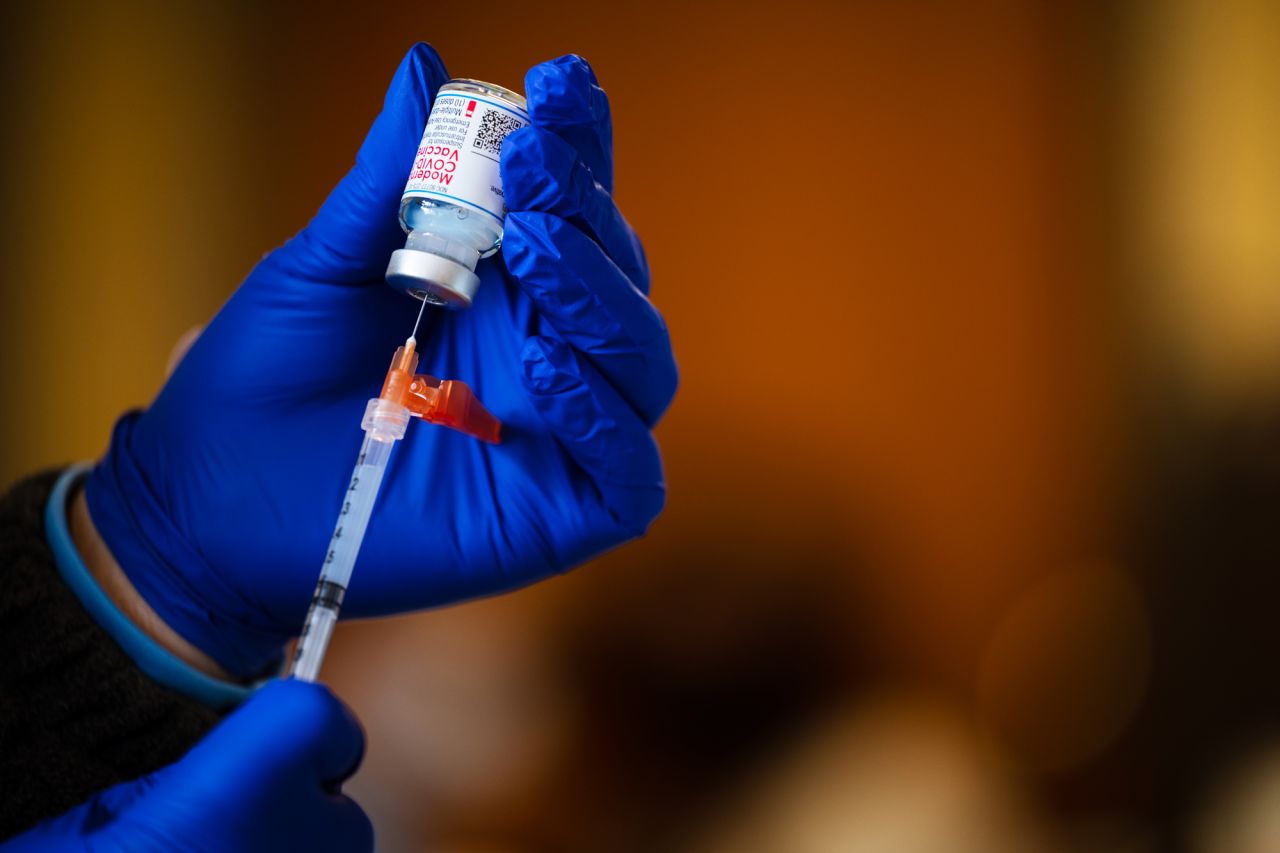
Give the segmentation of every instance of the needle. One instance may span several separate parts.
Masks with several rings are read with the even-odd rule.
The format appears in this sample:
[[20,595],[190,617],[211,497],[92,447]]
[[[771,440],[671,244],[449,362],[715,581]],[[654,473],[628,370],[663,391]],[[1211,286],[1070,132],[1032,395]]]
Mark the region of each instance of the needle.
[[416,345],[416,332],[421,321],[427,303],[427,299],[423,299],[420,309],[414,324],[413,330],[406,343],[411,343]]

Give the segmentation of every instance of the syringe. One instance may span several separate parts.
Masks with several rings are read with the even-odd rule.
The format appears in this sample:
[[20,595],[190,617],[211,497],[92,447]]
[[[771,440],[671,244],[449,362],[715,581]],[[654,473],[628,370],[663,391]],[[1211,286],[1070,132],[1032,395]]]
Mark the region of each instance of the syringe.
[[418,361],[415,338],[411,336],[396,350],[380,396],[368,402],[361,425],[366,435],[346,493],[294,655],[290,675],[301,680],[315,681],[331,638],[394,443],[404,437],[410,417],[450,427],[492,443],[499,442],[501,423],[478,402],[465,384],[413,373]]
[[[315,681],[326,652],[386,468],[394,442],[405,436],[410,414],[406,407],[381,396],[369,401],[362,421],[365,437],[332,534],[320,576],[296,647],[291,675],[303,681]],[[417,342],[411,336],[404,346],[397,350],[397,361],[416,360],[413,350]],[[397,364],[393,362],[392,373],[396,372]]]

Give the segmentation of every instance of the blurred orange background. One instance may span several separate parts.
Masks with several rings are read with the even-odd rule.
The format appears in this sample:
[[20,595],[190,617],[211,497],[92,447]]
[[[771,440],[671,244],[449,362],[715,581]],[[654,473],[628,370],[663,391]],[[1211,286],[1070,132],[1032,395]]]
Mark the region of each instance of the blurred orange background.
[[[668,474],[669,506],[648,536],[570,575],[508,597],[341,630],[326,675],[369,728],[367,764],[350,788],[372,813],[384,850],[952,850],[959,831],[979,850],[1163,849],[1163,837],[1228,851],[1194,816],[1211,795],[1162,793],[1166,745],[1196,726],[1152,711],[1196,684],[1175,650],[1199,647],[1221,619],[1259,626],[1239,648],[1280,637],[1251,609],[1278,587],[1238,585],[1200,620],[1183,618],[1202,599],[1167,562],[1194,578],[1240,566],[1277,569],[1280,381],[1280,12],[1266,0],[1130,2],[592,4],[563,0],[512,7],[414,4],[49,4],[5,13],[10,91],[0,351],[5,363],[2,480],[101,452],[117,415],[152,398],[176,338],[211,316],[259,257],[301,227],[350,164],[399,58],[416,39],[434,43],[452,72],[519,88],[528,65],[570,51],[587,56],[609,94],[615,114],[618,200],[645,241],[683,375],[678,400],[658,430]],[[1210,542],[1222,527],[1186,532],[1198,500],[1232,520],[1258,518],[1236,551],[1174,547],[1171,532]],[[1221,684],[1220,702],[1277,711],[1256,660],[1235,658],[1242,680]],[[866,812],[820,809],[825,780]]]

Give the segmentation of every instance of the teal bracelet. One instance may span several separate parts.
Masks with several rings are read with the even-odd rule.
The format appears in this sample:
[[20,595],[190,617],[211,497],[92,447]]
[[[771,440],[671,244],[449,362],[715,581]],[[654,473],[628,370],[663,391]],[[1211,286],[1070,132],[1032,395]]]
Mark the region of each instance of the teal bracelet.
[[221,710],[240,703],[250,696],[259,685],[243,685],[216,679],[194,668],[160,645],[134,624],[111,600],[90,573],[72,541],[67,520],[66,505],[71,489],[89,472],[91,465],[81,464],[69,467],[58,479],[46,505],[45,518],[46,537],[61,576],[93,618],[150,678],[214,709]]

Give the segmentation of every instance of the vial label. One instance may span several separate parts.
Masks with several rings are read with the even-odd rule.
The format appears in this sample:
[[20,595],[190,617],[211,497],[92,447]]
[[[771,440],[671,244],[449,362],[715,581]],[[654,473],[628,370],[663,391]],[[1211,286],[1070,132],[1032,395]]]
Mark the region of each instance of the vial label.
[[435,100],[403,195],[405,199],[414,197],[437,198],[479,210],[502,222],[506,214],[499,164],[502,141],[511,133],[529,124],[528,114],[519,108],[488,97],[456,92],[441,92]]

